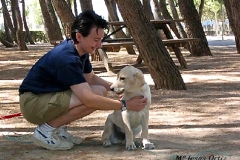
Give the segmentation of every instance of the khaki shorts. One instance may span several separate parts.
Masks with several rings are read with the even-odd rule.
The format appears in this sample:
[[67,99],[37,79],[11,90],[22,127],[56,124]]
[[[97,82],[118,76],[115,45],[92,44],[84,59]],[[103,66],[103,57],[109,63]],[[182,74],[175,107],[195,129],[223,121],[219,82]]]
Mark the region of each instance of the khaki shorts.
[[63,114],[67,113],[69,107],[72,91],[68,90],[63,92],[49,93],[36,95],[30,92],[26,92],[20,95],[20,109],[23,116],[28,122],[35,124],[43,124],[52,120],[58,117]]

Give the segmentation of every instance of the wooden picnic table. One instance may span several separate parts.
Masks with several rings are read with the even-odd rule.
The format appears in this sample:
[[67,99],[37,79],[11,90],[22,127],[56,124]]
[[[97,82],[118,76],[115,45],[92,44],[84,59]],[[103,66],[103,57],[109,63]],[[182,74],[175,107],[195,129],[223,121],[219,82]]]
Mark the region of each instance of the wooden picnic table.
[[[151,20],[149,21],[153,24],[167,24],[179,22],[183,22],[185,20],[181,19],[175,20],[171,19],[167,19],[165,20]],[[111,21],[107,23],[110,25],[117,26],[125,25],[125,22],[121,21]]]
[[[136,44],[134,43],[132,38],[117,38],[115,39],[108,39],[103,43],[102,44],[102,48],[113,47],[117,47],[122,46],[124,47],[134,45]],[[183,39],[164,39],[162,40],[165,46],[170,46],[175,45],[179,47],[185,47],[186,43],[190,41],[198,41],[198,39],[196,38],[185,38]]]
[[[165,46],[171,47],[174,52],[182,68],[187,68],[187,64],[183,56],[179,47],[183,47],[185,46],[190,42],[198,41],[200,39],[194,38],[174,39],[170,31],[167,26],[167,24],[179,22],[182,22],[183,20],[184,19],[175,20],[169,19],[167,20],[150,20],[150,21],[154,26],[157,29],[163,30],[164,33],[167,39],[164,39],[162,40]],[[135,45],[132,38],[117,38],[115,39],[107,38],[102,41],[108,43],[103,43],[102,46],[103,49],[107,49],[117,47],[116,51],[120,51],[120,47],[126,47]],[[105,52],[102,52],[99,54],[105,63],[104,64],[108,72],[110,67],[112,71],[112,66],[108,66],[111,65],[108,61],[108,60],[107,56]],[[122,28],[127,27],[123,21],[113,21],[109,22],[109,25],[118,26],[119,26],[119,30],[124,29]]]

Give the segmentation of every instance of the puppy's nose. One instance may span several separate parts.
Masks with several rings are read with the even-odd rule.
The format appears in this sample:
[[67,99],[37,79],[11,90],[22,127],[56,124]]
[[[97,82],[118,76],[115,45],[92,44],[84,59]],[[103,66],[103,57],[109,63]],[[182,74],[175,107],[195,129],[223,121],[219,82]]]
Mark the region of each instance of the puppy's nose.
[[114,87],[110,86],[110,90],[113,91],[114,91]]

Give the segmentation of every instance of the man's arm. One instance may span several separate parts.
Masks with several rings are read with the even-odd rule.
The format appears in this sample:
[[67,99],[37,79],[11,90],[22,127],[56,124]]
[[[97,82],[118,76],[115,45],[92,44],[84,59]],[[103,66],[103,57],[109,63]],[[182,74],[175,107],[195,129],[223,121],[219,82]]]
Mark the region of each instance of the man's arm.
[[110,85],[111,87],[112,83],[105,80],[99,77],[92,71],[93,72],[87,73],[89,74],[84,74],[84,76],[87,81],[89,85],[100,85],[105,87],[109,92],[110,88]]
[[71,89],[75,95],[79,98],[82,103],[87,107],[99,110],[120,110],[122,105],[120,104],[122,103],[117,100],[115,100],[101,96],[94,94],[91,89],[88,83],[80,83],[82,84],[78,84],[71,86]]
[[[88,83],[79,83],[81,84],[77,84],[70,87],[73,92],[82,103],[87,107],[99,110],[121,110],[122,106],[121,102],[117,100],[115,100],[101,96],[94,94],[91,89]],[[139,111],[143,109],[147,103],[147,99],[145,98],[140,97],[136,97],[127,101],[127,109],[135,111]]]

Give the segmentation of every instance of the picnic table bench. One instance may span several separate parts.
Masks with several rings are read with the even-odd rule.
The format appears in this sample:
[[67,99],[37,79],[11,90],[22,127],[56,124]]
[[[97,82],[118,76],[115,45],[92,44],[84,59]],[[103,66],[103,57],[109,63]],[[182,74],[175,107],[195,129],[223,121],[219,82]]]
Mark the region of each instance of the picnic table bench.
[[[167,19],[163,20],[150,20],[151,23],[155,25],[158,24],[168,24],[177,22],[181,22],[185,20],[182,19]],[[110,25],[117,26],[125,25],[125,22],[121,21],[111,21],[107,23]]]
[[[120,47],[125,47],[135,45],[135,43],[134,43],[132,38],[118,38],[116,39],[112,39],[106,40],[104,41],[108,43],[102,43],[102,48]],[[165,39],[161,41],[163,42],[165,46],[172,46],[172,45],[180,47],[185,47],[188,42],[192,42],[200,40],[196,38],[184,38],[182,39]]]

